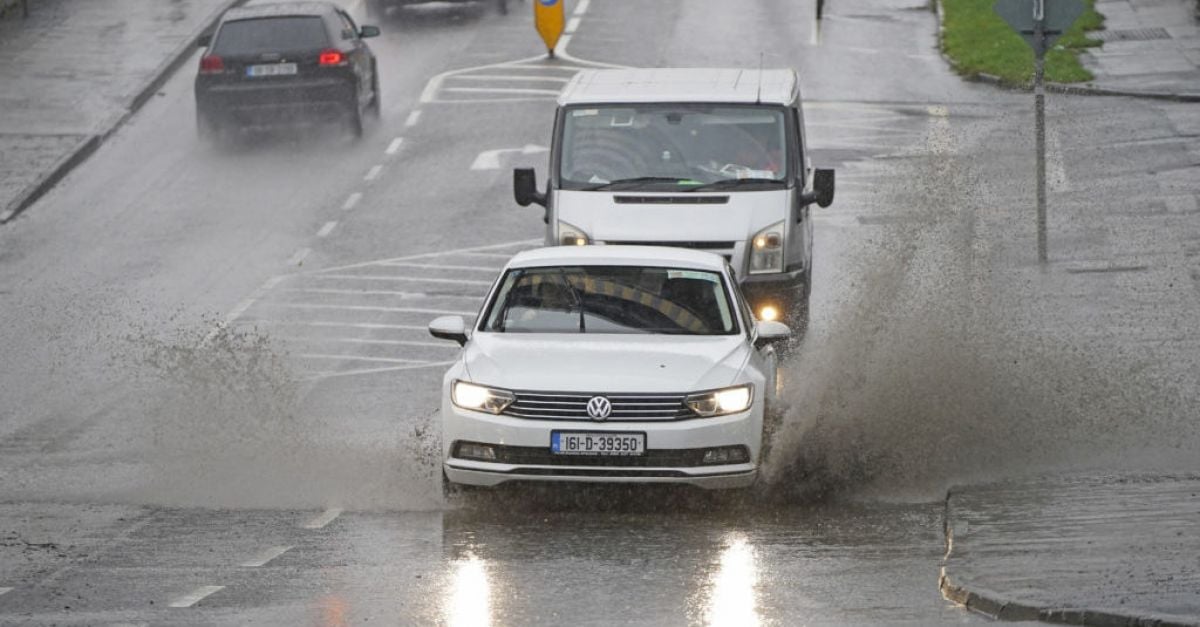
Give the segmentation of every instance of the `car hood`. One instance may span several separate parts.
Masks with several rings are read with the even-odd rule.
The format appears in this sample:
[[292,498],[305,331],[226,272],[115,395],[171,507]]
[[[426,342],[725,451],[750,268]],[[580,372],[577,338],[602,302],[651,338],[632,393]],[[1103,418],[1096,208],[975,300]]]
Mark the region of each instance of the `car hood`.
[[685,392],[723,387],[732,384],[748,359],[750,349],[743,335],[690,337],[663,335],[588,334],[516,334],[476,333],[463,354],[466,369],[472,381],[487,385],[518,390],[596,392]]
[[608,242],[666,241],[744,241],[761,229],[782,219],[787,213],[789,190],[775,190],[701,194],[705,196],[726,196],[728,201],[722,204],[617,204],[614,198],[620,196],[659,197],[694,197],[696,194],[673,194],[657,192],[630,192],[558,191],[555,203],[558,218],[583,230],[593,241]]

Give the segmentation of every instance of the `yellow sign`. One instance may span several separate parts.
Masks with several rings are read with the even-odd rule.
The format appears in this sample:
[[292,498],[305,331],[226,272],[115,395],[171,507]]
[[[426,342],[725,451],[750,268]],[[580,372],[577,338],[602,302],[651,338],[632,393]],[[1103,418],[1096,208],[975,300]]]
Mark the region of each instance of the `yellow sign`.
[[564,30],[565,22],[564,0],[532,0],[536,28],[546,45],[550,55],[554,57],[554,50]]

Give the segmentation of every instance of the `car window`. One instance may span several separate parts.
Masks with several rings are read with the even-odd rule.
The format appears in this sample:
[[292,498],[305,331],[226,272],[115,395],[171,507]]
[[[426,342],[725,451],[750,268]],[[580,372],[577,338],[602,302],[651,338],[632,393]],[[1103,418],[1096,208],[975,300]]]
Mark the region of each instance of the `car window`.
[[338,11],[338,15],[342,26],[342,33],[341,35],[343,40],[352,40],[357,38],[357,28],[351,18],[345,12]]
[[723,335],[739,333],[735,305],[729,300],[723,276],[719,272],[654,267],[602,266],[513,269],[507,273],[488,308],[480,331],[526,333],[648,333],[692,335]]
[[214,53],[220,55],[255,54],[269,52],[292,51],[318,49],[329,45],[329,38],[322,18],[306,16],[286,16],[284,17],[256,18],[226,22],[221,28],[214,44]]

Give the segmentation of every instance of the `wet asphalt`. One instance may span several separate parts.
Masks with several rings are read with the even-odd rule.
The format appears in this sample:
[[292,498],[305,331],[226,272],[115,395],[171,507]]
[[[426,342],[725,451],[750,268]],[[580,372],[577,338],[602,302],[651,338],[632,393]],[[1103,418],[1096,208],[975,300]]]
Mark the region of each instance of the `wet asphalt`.
[[[840,6],[817,26],[809,2],[589,2],[558,61],[545,61],[522,2],[502,16],[490,5],[420,7],[388,15],[374,47],[383,73],[383,116],[359,143],[331,134],[253,137],[224,152],[196,142],[190,63],[99,152],[0,236],[0,293],[5,303],[0,374],[0,622],[24,624],[882,624],[980,621],[939,594],[946,489],[953,484],[1074,468],[1137,468],[1166,442],[1182,464],[1193,464],[1196,354],[1195,162],[1200,115],[1185,106],[1112,99],[1054,99],[1051,168],[1056,204],[1051,273],[1030,262],[1027,97],[961,82],[935,51],[936,18],[925,6],[891,0]],[[511,203],[510,168],[531,165],[544,177],[554,92],[576,68],[592,64],[753,66],[794,65],[801,72],[815,164],[838,167],[838,201],[817,217],[815,320],[787,371],[791,409],[771,464],[771,489],[742,499],[678,490],[510,489],[443,502],[437,480],[436,404],[442,368],[456,353],[422,331],[434,312],[472,313],[504,258],[541,240],[541,216]],[[1146,190],[1147,203],[1121,200],[1129,189]],[[1138,393],[1112,394],[1124,380]]]

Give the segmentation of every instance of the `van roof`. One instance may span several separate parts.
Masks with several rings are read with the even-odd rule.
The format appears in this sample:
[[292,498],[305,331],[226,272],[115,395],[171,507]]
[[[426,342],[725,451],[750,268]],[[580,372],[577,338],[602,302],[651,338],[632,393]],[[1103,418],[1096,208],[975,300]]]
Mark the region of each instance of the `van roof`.
[[589,245],[585,246],[553,246],[524,251],[517,254],[507,263],[508,268],[584,265],[605,265],[685,268],[721,272],[724,266],[724,258],[710,252],[674,247],[611,245]]
[[570,81],[559,96],[558,105],[633,103],[725,103],[750,104],[761,103],[787,105],[799,99],[798,77],[793,69],[746,69],[658,68],[654,69],[624,69],[582,70]]

